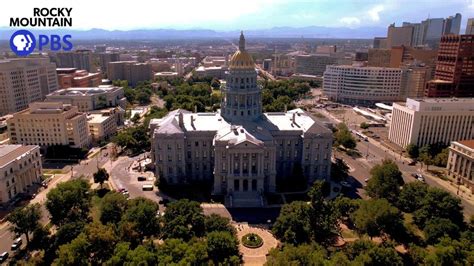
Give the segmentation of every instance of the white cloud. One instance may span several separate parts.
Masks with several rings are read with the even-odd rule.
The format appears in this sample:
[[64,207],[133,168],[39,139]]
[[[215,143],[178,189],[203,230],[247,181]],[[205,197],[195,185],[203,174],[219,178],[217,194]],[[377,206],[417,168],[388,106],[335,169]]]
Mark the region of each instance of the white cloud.
[[359,18],[355,17],[344,17],[340,19],[339,22],[346,26],[352,27],[360,25],[361,21]]
[[373,7],[367,12],[367,13],[371,20],[375,22],[381,21],[380,20],[380,12],[384,11],[385,9],[383,5],[377,5]]

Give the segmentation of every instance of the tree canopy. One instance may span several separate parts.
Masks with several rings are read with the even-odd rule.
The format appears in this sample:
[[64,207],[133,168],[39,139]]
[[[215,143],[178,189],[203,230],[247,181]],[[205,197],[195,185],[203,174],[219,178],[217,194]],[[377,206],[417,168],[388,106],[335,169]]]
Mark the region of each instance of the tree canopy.
[[366,190],[367,194],[371,197],[376,198],[384,198],[393,203],[397,201],[398,196],[400,192],[400,186],[404,183],[402,175],[396,163],[390,160],[384,160],[382,163],[375,166],[370,170],[371,177],[367,183]]

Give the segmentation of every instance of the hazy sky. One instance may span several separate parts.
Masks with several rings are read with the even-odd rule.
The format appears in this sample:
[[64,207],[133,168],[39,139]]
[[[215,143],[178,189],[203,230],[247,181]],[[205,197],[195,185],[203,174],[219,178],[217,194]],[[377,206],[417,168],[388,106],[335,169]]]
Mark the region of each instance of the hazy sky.
[[446,17],[458,12],[463,15],[462,28],[464,28],[468,17],[474,17],[474,0],[338,0],[208,0],[129,0],[125,1],[81,0],[76,1],[54,0],[30,0],[10,1],[2,1],[0,13],[0,27],[8,26],[10,17],[33,17],[33,7],[73,7],[72,15],[74,28],[79,29],[101,28],[106,29],[171,28],[181,29],[202,28],[218,30],[257,29],[271,28],[277,26],[327,26],[331,27],[346,26],[354,28],[368,26],[378,26],[385,27],[389,24],[395,22],[398,26],[402,21],[418,22],[428,17]]

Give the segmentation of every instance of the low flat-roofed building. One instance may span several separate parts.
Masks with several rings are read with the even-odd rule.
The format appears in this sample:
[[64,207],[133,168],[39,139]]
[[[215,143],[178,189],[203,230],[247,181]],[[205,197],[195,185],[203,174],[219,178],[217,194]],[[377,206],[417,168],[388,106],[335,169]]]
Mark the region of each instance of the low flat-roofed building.
[[451,141],[463,139],[470,139],[474,138],[474,131],[473,127],[474,119],[474,98],[432,98],[414,99],[408,98],[405,103],[393,103],[392,119],[390,125],[389,136],[389,140],[403,148],[410,144],[414,144],[420,147],[429,144],[440,143],[449,144]]
[[222,66],[216,67],[207,67],[201,66],[197,68],[196,68],[195,72],[198,77],[201,78],[209,77],[221,79],[225,78],[225,74],[227,70],[227,67]]
[[47,95],[45,101],[52,102],[61,102],[65,104],[70,104],[74,106],[77,106],[80,112],[86,112],[103,108],[119,106],[125,109],[127,101],[124,95],[124,89],[121,87],[106,85],[102,85],[95,87],[82,87],[63,89],[59,90]]
[[168,78],[175,78],[179,77],[179,76],[177,72],[157,72],[159,73],[155,73],[154,76],[155,80],[161,78],[167,79]]
[[40,182],[42,173],[41,157],[39,146],[33,145],[29,145],[25,146],[21,145],[0,145],[0,205],[3,205],[7,203],[17,195],[22,192],[26,192],[29,187],[35,182]]
[[97,142],[98,141],[105,140],[116,134],[118,127],[124,123],[124,117],[125,111],[119,107],[115,107],[117,108],[112,108],[89,112],[87,116],[87,121],[92,140]]
[[466,186],[470,188],[472,193],[474,193],[474,139],[469,139],[471,140],[455,141],[451,142],[451,145],[449,149],[449,154],[447,166],[448,174],[449,177],[455,179],[455,181]]
[[42,146],[63,145],[68,145],[75,148],[84,148],[89,146],[90,142],[90,137],[87,125],[87,118],[85,113],[80,113],[77,107],[59,102],[36,102],[30,104],[28,109],[13,114],[13,117],[7,120],[8,126],[8,131],[10,138],[11,144],[36,145]]
[[101,84],[102,76],[100,73],[90,73],[85,70],[79,70],[75,68],[57,68],[58,82],[60,89],[64,89],[72,87],[96,87]]

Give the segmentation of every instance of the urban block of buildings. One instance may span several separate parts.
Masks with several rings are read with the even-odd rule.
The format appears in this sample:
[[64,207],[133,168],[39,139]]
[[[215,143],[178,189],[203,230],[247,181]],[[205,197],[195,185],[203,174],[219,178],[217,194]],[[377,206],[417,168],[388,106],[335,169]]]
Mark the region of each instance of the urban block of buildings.
[[77,87],[58,90],[46,96],[46,101],[53,102],[60,102],[78,107],[79,112],[85,112],[100,109],[119,106],[124,109],[126,108],[127,101],[124,95],[124,88],[108,85],[102,85],[97,87]]
[[332,133],[325,125],[305,112],[299,109],[278,113],[263,113],[261,89],[257,84],[257,75],[252,58],[245,49],[245,39],[241,33],[238,51],[234,53],[229,61],[229,70],[223,91],[222,109],[215,113],[192,113],[181,110],[172,111],[163,119],[153,119],[150,123],[152,139],[152,158],[157,176],[172,184],[180,184],[198,181],[208,181],[213,183],[213,194],[224,195],[228,206],[239,206],[254,207],[264,205],[264,193],[276,191],[277,182],[284,180],[291,181],[297,171],[304,174],[309,184],[318,179],[326,179],[330,176]]
[[136,61],[118,61],[116,62],[109,62],[107,70],[107,78],[112,81],[117,80],[127,80],[131,86],[136,86],[139,82],[148,81],[153,79],[153,75],[151,65],[147,63],[140,63]]
[[74,87],[96,87],[100,85],[102,81],[102,75],[99,73],[90,73],[85,70],[79,70],[75,68],[57,68],[58,83],[60,88],[63,89]]
[[453,141],[449,148],[449,153],[448,160],[447,164],[448,176],[456,181],[456,183],[465,185],[472,190],[470,191],[474,194],[474,138],[469,140]]
[[92,141],[97,142],[102,140],[106,140],[113,136],[117,133],[118,127],[124,124],[124,120],[125,112],[123,108],[117,107],[115,108],[111,108],[99,110],[88,112],[87,117],[87,122],[89,129],[90,134]]
[[86,114],[78,112],[78,107],[60,102],[36,102],[30,104],[28,109],[15,113],[7,120],[9,137],[12,144],[35,145],[41,146],[66,145],[77,148],[85,148],[89,146],[90,142],[90,136],[88,128]]
[[446,35],[441,38],[438,53],[435,74],[433,80],[427,82],[425,94],[426,97],[474,97],[474,35]]
[[56,72],[56,65],[50,62],[48,58],[27,58],[23,59],[10,59],[0,60],[0,116],[20,111],[26,109],[30,103],[37,101],[42,101],[46,95],[58,89],[58,82]]
[[439,143],[448,144],[452,141],[474,139],[474,98],[434,98],[412,99],[408,98],[405,103],[394,103],[388,138],[392,142],[403,148],[410,144],[414,144],[420,147],[425,145]]
[[83,69],[89,72],[95,73],[98,70],[94,68],[92,51],[88,50],[76,50],[71,52],[60,52],[55,54],[55,58],[57,67],[62,68],[70,68]]
[[324,73],[323,86],[323,94],[331,100],[350,104],[371,105],[378,102],[391,102],[400,100],[401,94],[402,70],[398,68],[366,67],[329,65]]
[[40,182],[41,180],[42,170],[40,148],[34,145],[0,145],[0,205],[5,205],[19,194],[25,192],[35,182]]

